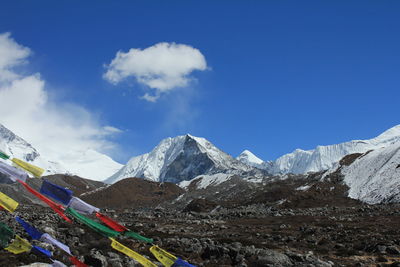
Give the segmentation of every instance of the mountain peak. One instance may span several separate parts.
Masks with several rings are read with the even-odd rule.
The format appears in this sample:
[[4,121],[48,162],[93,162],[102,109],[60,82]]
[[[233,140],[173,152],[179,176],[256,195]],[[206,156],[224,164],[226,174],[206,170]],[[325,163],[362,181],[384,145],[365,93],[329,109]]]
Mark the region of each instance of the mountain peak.
[[264,161],[259,158],[250,151],[248,150],[244,150],[236,159],[242,162],[251,166],[259,167]]
[[400,136],[400,125],[397,125],[385,131],[372,140],[381,141],[386,140],[384,141],[389,141],[393,139],[397,140]]
[[204,138],[188,134],[164,139],[150,152],[136,157],[131,158],[128,162],[122,169],[112,176],[105,180],[106,183],[114,183],[122,179],[130,177],[136,177],[143,178],[154,181],[164,181],[176,183],[186,180],[192,179],[199,175],[231,171],[249,171],[250,167],[238,161],[216,147],[210,142]]

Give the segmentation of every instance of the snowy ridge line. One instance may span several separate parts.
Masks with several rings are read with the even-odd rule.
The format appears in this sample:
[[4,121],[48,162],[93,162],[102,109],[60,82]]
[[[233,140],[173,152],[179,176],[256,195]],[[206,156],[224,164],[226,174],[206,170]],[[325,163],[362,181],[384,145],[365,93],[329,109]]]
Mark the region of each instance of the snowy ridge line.
[[294,152],[284,155],[273,161],[267,161],[259,162],[257,157],[253,158],[249,157],[249,152],[244,151],[238,158],[242,162],[255,167],[266,170],[269,174],[273,175],[289,173],[298,174],[305,174],[309,172],[317,172],[325,170],[332,169],[339,160],[348,154],[359,153],[364,153],[368,151],[390,146],[399,142],[400,142],[400,124],[391,128],[374,138],[367,140],[355,140],[338,144],[323,146],[318,146],[312,150],[308,150],[296,149]]

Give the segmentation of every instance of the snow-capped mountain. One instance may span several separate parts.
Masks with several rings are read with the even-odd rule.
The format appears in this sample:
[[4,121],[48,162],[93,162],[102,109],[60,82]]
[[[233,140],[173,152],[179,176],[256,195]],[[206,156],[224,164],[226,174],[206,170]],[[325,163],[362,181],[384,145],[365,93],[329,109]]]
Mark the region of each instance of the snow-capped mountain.
[[259,168],[262,168],[264,161],[259,158],[253,154],[253,153],[248,150],[244,150],[236,159],[248,165]]
[[[265,170],[272,175],[292,173],[297,174],[304,174],[310,172],[315,172],[329,169],[333,167],[335,163],[348,154],[357,153],[361,153],[389,146],[400,141],[400,125],[397,125],[378,136],[372,139],[366,140],[355,140],[339,144],[324,146],[319,146],[312,150],[305,150],[297,149],[293,152],[282,156],[274,161],[268,161],[261,163],[254,164],[253,161],[249,164]],[[248,164],[245,158],[240,157],[241,162]]]
[[373,204],[384,202],[400,202],[400,143],[397,143],[384,148],[380,148],[365,154],[360,157],[348,166],[343,166],[341,172],[344,176],[344,183],[349,186],[349,197],[361,200],[361,201]]
[[26,141],[1,124],[0,125],[0,150],[13,157],[18,158],[40,167],[46,170],[45,175],[54,174],[67,174],[76,175],[94,180],[103,180],[111,175],[120,169],[122,165],[114,161],[110,157],[93,150],[88,150],[82,151],[82,154],[78,159],[75,155],[70,157],[66,154],[63,161],[57,160],[51,160],[40,154],[39,151]]
[[114,183],[122,179],[130,177],[137,177],[144,178],[155,181],[165,181],[177,183],[183,181],[192,179],[200,175],[222,173],[248,172],[253,170],[253,168],[231,157],[231,156],[220,150],[204,138],[195,137],[188,134],[186,135],[163,139],[151,152],[133,158],[119,171],[109,178],[104,181],[107,183]]

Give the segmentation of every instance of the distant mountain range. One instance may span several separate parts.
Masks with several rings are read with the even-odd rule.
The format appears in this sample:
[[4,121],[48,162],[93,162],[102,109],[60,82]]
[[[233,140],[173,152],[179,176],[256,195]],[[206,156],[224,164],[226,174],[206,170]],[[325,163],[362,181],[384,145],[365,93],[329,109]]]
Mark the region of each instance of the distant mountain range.
[[316,172],[329,169],[342,158],[348,154],[359,153],[363,153],[367,151],[389,146],[400,141],[400,125],[397,125],[374,138],[367,140],[355,140],[339,144],[324,146],[318,146],[312,150],[306,150],[296,149],[294,152],[284,155],[273,161],[263,161],[247,150],[243,151],[237,158],[239,160],[249,165],[265,170],[272,175],[292,173],[295,174],[304,174],[310,172]]
[[[93,150],[88,150],[82,151],[81,157],[70,157],[70,159],[62,162],[53,160],[46,157],[46,155],[41,155],[38,150],[22,138],[18,136],[1,124],[0,125],[0,150],[13,157],[18,158],[38,166],[42,168],[46,169],[45,175],[56,174],[65,174],[76,175],[94,180],[103,180],[111,175],[120,169],[122,165],[114,161],[110,157]],[[65,152],[60,151],[60,153],[69,153]]]
[[[188,134],[162,140],[153,150],[148,153],[131,158],[126,165],[120,165],[107,156],[92,150],[85,151],[80,158],[66,162],[54,162],[41,155],[34,147],[2,125],[0,125],[0,150],[46,169],[46,174],[63,174],[76,175],[95,180],[100,180],[110,184],[114,184],[126,178],[135,177],[157,182],[171,182],[189,190],[207,190],[207,188],[215,188],[215,194],[236,185],[251,190],[259,185],[263,187],[271,182],[282,181],[290,178],[305,179],[301,190],[308,190],[307,180],[315,173],[321,173],[320,181],[329,181],[333,174],[341,176],[341,184],[348,186],[348,196],[370,203],[391,202],[400,202],[400,125],[394,127],[374,138],[367,140],[355,140],[339,144],[326,146],[319,146],[312,150],[304,150],[298,149],[273,161],[264,161],[246,149],[236,159],[219,149],[206,139],[193,136]],[[338,164],[344,156],[353,155],[354,160],[348,164]]]

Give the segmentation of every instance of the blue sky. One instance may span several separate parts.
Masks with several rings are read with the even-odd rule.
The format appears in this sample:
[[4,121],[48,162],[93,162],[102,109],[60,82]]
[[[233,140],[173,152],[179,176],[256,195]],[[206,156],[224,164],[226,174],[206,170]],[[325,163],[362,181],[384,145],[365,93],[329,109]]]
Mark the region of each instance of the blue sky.
[[[264,160],[272,160],[297,148],[311,149],[318,145],[327,145],[355,139],[370,138],[399,123],[400,48],[400,2],[395,1],[87,1],[7,1],[0,5],[0,33],[9,32],[14,40],[33,52],[22,71],[28,73],[40,73],[41,79],[45,80],[47,93],[57,103],[71,103],[87,110],[98,123],[115,127],[124,132],[108,137],[110,141],[119,145],[119,149],[111,155],[123,164],[131,156],[149,152],[162,138],[189,133],[206,138],[223,150],[235,156],[247,148]],[[118,51],[127,52],[130,48],[145,49],[161,42],[184,44],[200,51],[207,63],[207,70],[194,70],[190,75],[192,82],[163,94],[153,103],[140,98],[149,88],[131,78],[114,85],[102,77]]]

